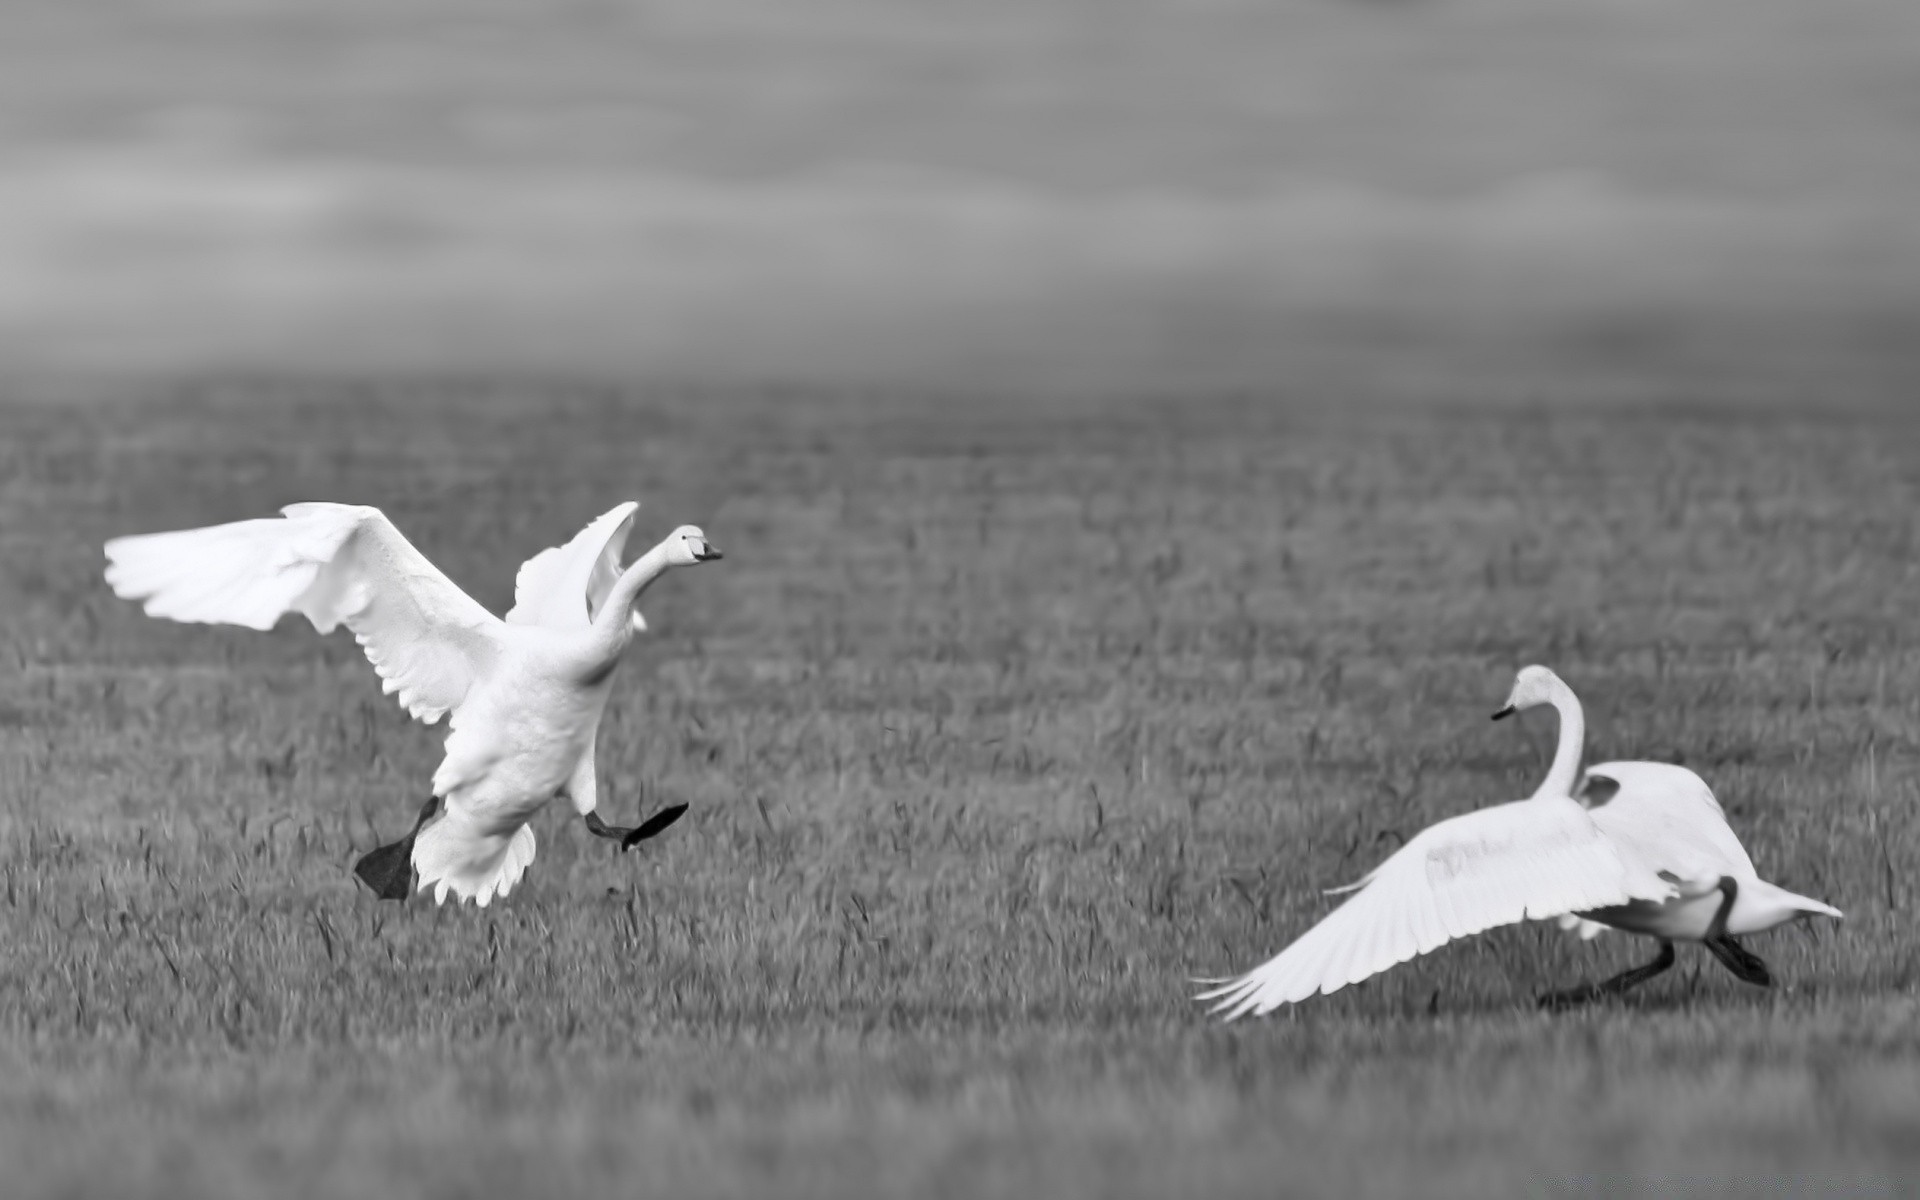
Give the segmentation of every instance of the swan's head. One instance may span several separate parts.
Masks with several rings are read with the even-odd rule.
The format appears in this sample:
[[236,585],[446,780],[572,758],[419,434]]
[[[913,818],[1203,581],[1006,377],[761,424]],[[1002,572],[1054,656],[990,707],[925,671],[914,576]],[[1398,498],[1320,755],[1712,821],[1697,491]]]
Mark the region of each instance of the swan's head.
[[1530,665],[1518,672],[1505,705],[1491,716],[1496,721],[1526,709],[1552,703],[1557,692],[1565,686],[1555,673],[1543,666]]
[[709,542],[699,526],[683,525],[672,532],[665,541],[667,560],[673,566],[685,566],[723,558],[721,552]]

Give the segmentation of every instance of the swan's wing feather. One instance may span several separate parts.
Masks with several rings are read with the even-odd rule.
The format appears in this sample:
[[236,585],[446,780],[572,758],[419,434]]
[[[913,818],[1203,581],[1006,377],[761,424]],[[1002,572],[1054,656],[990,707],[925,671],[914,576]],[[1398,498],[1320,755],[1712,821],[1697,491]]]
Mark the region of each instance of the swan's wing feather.
[[587,626],[621,574],[620,559],[639,503],[627,501],[595,519],[565,544],[541,551],[522,565],[516,579],[515,605],[504,618],[510,623],[570,629]]
[[117,538],[106,543],[107,583],[123,598],[141,601],[148,615],[186,622],[229,623],[266,631],[288,612],[302,613],[321,634],[346,624],[382,678],[384,692],[395,694],[411,715],[430,724],[460,704],[496,648],[491,632],[499,622],[419,553],[377,508],[325,503],[287,505],[283,517],[243,521],[211,527]]
[[1487,808],[1436,823],[1415,837],[1377,868],[1363,888],[1267,963],[1202,995],[1230,1019],[1250,1012],[1261,1014],[1319,993],[1332,993],[1453,940],[1501,925],[1644,899],[1666,899],[1674,889],[1655,872],[1620,855],[1581,806],[1570,800],[1531,799]]
[[1590,767],[1587,778],[1607,780],[1613,788],[1606,802],[1591,809],[1596,821],[1616,844],[1627,845],[1657,867],[1683,879],[1715,882],[1727,874],[1743,879],[1756,877],[1750,856],[1726,820],[1723,811],[1708,785],[1696,773],[1679,765],[1650,762],[1612,762]]

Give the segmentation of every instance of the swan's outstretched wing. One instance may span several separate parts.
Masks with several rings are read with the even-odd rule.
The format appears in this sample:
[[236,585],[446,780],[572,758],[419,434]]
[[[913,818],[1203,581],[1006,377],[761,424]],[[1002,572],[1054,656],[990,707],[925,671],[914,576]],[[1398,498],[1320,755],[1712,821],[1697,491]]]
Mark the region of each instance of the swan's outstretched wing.
[[1535,798],[1491,807],[1444,820],[1422,831],[1371,873],[1356,894],[1267,963],[1197,998],[1219,1000],[1214,1009],[1231,1019],[1249,1012],[1261,1014],[1321,992],[1331,993],[1455,939],[1501,925],[1644,899],[1668,899],[1675,891],[1656,871],[1618,852],[1584,809],[1570,799]]
[[284,517],[243,521],[203,528],[117,538],[106,543],[106,579],[119,597],[143,601],[147,614],[184,622],[229,623],[266,631],[288,612],[303,613],[321,634],[346,623],[383,679],[383,691],[395,694],[412,716],[431,724],[460,704],[496,650],[492,631],[500,623],[421,555],[377,508],[305,502],[284,507]]
[[601,515],[564,545],[543,550],[523,564],[516,578],[515,604],[505,617],[508,623],[570,629],[587,626],[621,573],[620,558],[639,503],[628,501]]

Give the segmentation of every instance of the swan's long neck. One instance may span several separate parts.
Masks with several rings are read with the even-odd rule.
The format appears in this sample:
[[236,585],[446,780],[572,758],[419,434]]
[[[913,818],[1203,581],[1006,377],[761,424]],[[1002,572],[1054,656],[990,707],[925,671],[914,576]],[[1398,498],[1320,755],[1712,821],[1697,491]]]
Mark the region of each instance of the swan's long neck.
[[1570,796],[1577,781],[1584,747],[1584,715],[1579,701],[1569,688],[1556,680],[1550,700],[1558,715],[1558,739],[1555,754],[1546,778],[1535,792],[1535,796]]
[[589,656],[594,669],[602,674],[614,666],[633,634],[632,617],[633,607],[641,593],[666,571],[671,564],[668,560],[666,542],[648,551],[630,565],[615,582],[596,613],[591,624]]

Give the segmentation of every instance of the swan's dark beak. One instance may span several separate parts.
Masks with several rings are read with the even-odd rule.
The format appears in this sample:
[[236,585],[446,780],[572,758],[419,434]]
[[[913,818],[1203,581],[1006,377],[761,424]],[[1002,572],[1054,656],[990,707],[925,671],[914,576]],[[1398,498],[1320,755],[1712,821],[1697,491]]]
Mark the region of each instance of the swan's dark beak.
[[706,562],[720,560],[724,557],[722,553],[710,543],[703,543],[703,548],[695,554],[696,561]]
[[1498,721],[1511,716],[1517,711],[1515,706],[1509,705],[1490,715],[1492,720]]

